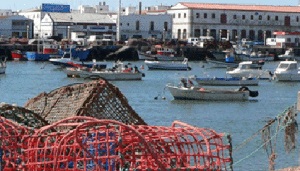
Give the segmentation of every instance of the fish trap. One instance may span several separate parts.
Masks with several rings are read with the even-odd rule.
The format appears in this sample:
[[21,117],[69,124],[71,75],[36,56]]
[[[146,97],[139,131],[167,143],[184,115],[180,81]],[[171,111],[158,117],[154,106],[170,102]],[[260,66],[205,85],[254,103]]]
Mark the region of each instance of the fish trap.
[[102,79],[91,81],[91,82],[67,86],[56,89],[48,93],[42,93],[26,102],[24,107],[27,109],[32,111],[37,114],[50,123],[54,123],[69,117],[80,116],[84,116],[93,117],[99,119],[111,119],[131,125],[147,125],[144,121],[131,107],[128,103],[126,98],[117,87],[114,86],[110,83]]
[[[113,120],[100,120],[89,117],[71,117],[35,130],[31,133],[25,131],[20,138],[25,140],[26,145],[19,143],[23,150],[17,155],[20,157],[11,159],[12,166],[8,169],[7,165],[4,165],[4,170],[9,170],[10,168],[22,170],[55,171],[108,170],[177,170],[226,170],[226,164],[232,163],[231,154],[231,147],[230,143],[224,143],[223,139],[229,137],[222,134],[218,134],[212,130],[208,129],[202,129],[191,126],[181,122],[175,121],[171,127],[167,127],[140,125],[129,125]],[[8,147],[2,144],[1,149],[7,149]],[[1,122],[0,126],[5,130]],[[55,132],[54,130],[61,130]]]

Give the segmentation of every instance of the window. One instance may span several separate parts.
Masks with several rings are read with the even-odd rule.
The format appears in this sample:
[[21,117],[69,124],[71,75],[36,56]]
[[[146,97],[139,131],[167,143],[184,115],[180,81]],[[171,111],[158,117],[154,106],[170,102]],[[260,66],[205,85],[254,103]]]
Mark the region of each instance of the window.
[[168,31],[168,22],[164,22],[164,31]]
[[233,19],[237,19],[237,15],[233,15]]
[[299,22],[299,17],[297,15],[296,20],[296,22]]
[[252,14],[250,18],[251,18],[251,20],[253,20],[253,19],[254,18]]
[[199,13],[196,13],[196,18],[199,18],[200,17]]
[[184,18],[186,18],[186,13],[184,13]]
[[120,26],[122,26],[122,23],[120,23]]
[[175,18],[175,12],[173,15],[173,18]]
[[87,29],[87,25],[83,25],[83,29]]
[[215,16],[215,13],[212,13],[212,17],[214,20]]
[[109,25],[109,29],[112,29],[112,25]]
[[242,19],[245,20],[245,15],[242,15]]
[[150,30],[153,31],[154,29],[154,21],[151,21],[150,24]]
[[183,31],[183,39],[186,39],[186,34],[187,30],[185,28]]
[[278,16],[275,16],[275,20],[278,21]]
[[262,20],[262,15],[259,15],[259,20]]
[[181,13],[178,13],[178,18],[181,18]]
[[287,42],[291,42],[291,38],[287,38]]
[[136,30],[139,30],[140,25],[139,21],[136,21]]
[[127,27],[128,26],[131,24],[127,23]]
[[268,20],[270,20],[270,16],[268,14],[267,19]]
[[204,18],[207,18],[207,13],[204,13]]

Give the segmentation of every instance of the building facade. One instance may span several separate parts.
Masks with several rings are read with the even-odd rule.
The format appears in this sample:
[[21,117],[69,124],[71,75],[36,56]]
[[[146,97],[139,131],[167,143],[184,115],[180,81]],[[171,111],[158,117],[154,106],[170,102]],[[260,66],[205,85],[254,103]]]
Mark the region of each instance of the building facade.
[[84,14],[76,13],[47,13],[41,21],[41,25],[42,37],[55,36],[62,38],[70,38],[71,32],[81,32],[86,34],[86,36],[93,35],[102,35],[107,34],[116,36],[116,24],[109,16],[104,14],[88,13],[82,13]]
[[206,35],[212,36],[216,39],[219,40],[223,39],[236,41],[245,38],[255,41],[264,41],[266,38],[273,37],[273,31],[287,31],[291,32],[300,31],[300,7],[294,6],[271,6],[249,5],[228,5],[214,4],[192,3],[178,3],[167,11],[173,16],[173,33],[172,31],[173,38],[182,39],[187,39],[191,37],[208,36]]
[[0,36],[5,36],[18,38],[22,37],[23,38],[32,38],[33,34],[32,29],[33,25],[33,21],[23,16],[18,15],[15,15],[11,16],[0,16]]

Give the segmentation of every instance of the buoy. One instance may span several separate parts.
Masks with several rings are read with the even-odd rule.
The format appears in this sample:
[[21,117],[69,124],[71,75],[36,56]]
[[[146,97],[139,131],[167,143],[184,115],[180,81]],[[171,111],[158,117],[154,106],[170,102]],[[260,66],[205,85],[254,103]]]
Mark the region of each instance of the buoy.
[[161,98],[164,100],[167,98],[163,97]]
[[43,67],[40,67],[40,69],[43,69]]
[[157,97],[153,98],[156,100],[159,98]]

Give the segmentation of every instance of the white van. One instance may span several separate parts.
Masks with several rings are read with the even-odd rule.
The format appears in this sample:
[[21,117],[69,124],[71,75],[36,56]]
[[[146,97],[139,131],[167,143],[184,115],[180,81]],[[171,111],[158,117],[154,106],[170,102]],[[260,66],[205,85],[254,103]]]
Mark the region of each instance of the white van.
[[188,38],[188,42],[187,43],[192,45],[196,45],[199,40],[199,38],[195,37],[190,37],[192,38]]

